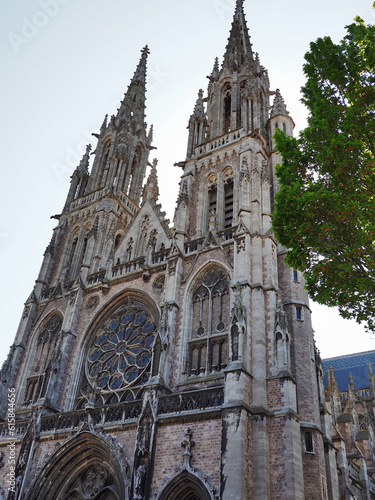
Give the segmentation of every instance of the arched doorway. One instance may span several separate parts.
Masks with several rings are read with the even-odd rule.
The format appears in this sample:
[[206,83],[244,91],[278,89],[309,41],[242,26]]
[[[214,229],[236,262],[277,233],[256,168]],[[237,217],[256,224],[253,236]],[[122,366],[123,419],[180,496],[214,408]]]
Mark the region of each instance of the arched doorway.
[[214,498],[203,482],[198,477],[187,471],[183,471],[183,472],[174,477],[163,489],[157,497],[157,500],[213,500]]
[[42,469],[34,482],[31,486],[25,500],[84,500],[88,498],[95,500],[119,500],[127,499],[126,493],[127,471],[117,458],[115,450],[100,437],[88,431],[80,433],[68,441],[58,449],[54,453]]

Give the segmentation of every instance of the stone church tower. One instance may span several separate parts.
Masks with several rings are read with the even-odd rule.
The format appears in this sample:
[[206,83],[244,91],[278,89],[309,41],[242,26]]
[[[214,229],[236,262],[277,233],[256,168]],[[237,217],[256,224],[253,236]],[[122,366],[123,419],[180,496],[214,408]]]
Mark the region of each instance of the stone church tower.
[[[222,499],[338,499],[337,470],[324,398],[321,363],[315,349],[308,302],[301,275],[284,265],[285,249],[278,247],[270,227],[273,196],[278,188],[273,169],[279,160],[271,139],[277,126],[291,136],[294,125],[279,90],[271,91],[268,74],[253,51],[246,24],[242,0],[238,0],[222,66],[216,58],[209,80],[206,96],[201,89],[188,124],[187,160],[178,163],[182,173],[173,227],[167,221],[158,200],[157,160],[149,163],[152,135],[145,122],[147,46],[143,49],[139,63],[116,115],[103,121],[94,152],[90,145],[72,176],[68,196],[47,249],[35,287],[27,301],[17,334],[1,373],[1,485],[3,498],[30,500],[101,499],[205,500]],[[88,168],[90,155],[95,155],[90,173]]]

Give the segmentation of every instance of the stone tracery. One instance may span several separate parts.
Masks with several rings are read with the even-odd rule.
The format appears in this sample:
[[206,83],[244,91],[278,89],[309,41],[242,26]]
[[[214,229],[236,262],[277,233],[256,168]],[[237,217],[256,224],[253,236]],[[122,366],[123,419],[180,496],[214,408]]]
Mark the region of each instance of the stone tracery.
[[130,303],[123,304],[102,321],[88,351],[85,368],[86,383],[81,387],[81,394],[87,399],[94,392],[99,392],[103,394],[120,393],[119,397],[126,389],[142,386],[148,381],[151,369],[152,350],[156,334],[156,321],[150,310],[140,302],[135,301]]

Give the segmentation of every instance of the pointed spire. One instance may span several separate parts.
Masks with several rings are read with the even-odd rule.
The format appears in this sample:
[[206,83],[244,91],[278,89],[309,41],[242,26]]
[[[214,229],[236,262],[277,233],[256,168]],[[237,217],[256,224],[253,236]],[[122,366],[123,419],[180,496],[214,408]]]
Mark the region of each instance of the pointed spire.
[[146,81],[147,62],[147,58],[150,52],[148,47],[147,45],[142,49],[141,53],[141,57],[129,87],[135,84],[136,85],[145,85]]
[[100,135],[104,135],[103,134],[107,128],[107,126],[108,114],[106,114],[104,118],[103,122],[100,129]]
[[88,175],[89,173],[88,166],[89,168],[89,162],[90,152],[92,147],[90,143],[86,146],[86,150],[80,162],[80,163],[75,170],[73,175]]
[[231,73],[235,71],[239,73],[243,69],[248,70],[253,68],[254,60],[250,39],[244,13],[243,0],[236,0],[236,7],[226,50],[224,57],[223,69],[227,69]]
[[332,395],[334,391],[338,389],[337,383],[335,378],[334,371],[332,365],[331,365],[327,375],[327,380],[326,389],[325,394],[326,392],[326,396],[328,396]]
[[353,392],[354,390],[354,379],[351,372],[350,374],[349,372],[349,384],[348,388],[350,388]]
[[143,121],[145,116],[146,86],[147,62],[149,51],[147,44],[141,51],[141,57],[127,90],[122,101],[116,117],[119,121],[115,124],[118,126],[123,122],[130,120],[133,116]]
[[194,108],[193,114],[190,119],[194,119],[205,120],[206,117],[204,108],[203,99],[203,91],[201,88],[198,93],[198,97]]
[[142,196],[143,204],[147,200],[157,201],[159,197],[158,179],[157,174],[157,163],[158,163],[157,159],[154,159],[149,176],[143,190]]
[[270,117],[272,118],[278,115],[283,115],[288,116],[289,112],[287,111],[285,103],[283,97],[282,97],[279,89],[276,89],[276,91],[274,101],[272,108]]
[[213,81],[217,81],[219,74],[219,61],[218,57],[216,57],[214,63],[212,71],[210,76],[206,77],[212,82]]
[[153,138],[153,126],[151,123],[147,137],[147,144],[150,145],[152,144]]

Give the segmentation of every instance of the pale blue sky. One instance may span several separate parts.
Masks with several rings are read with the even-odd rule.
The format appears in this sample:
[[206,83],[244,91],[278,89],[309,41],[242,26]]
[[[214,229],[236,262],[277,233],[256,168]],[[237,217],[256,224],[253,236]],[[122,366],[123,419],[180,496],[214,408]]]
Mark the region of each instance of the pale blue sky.
[[[0,341],[0,362],[5,358],[15,335],[24,302],[31,291],[55,222],[48,217],[61,211],[68,189],[71,175],[91,137],[91,132],[97,132],[106,113],[114,113],[132,76],[143,46],[148,44],[150,49],[148,78],[147,121],[154,124],[154,144],[158,149],[152,152],[159,160],[159,175],[162,206],[172,220],[180,172],[173,164],[185,158],[187,121],[192,111],[199,88],[207,89],[207,76],[211,71],[215,57],[222,58],[234,10],[235,0],[140,0],[136,2],[128,0],[18,0],[0,5],[0,53],[3,70],[0,86],[2,128],[0,149],[2,153],[0,231],[0,260],[2,264],[2,285],[0,295],[2,326]],[[305,126],[306,112],[300,101],[299,90],[303,82],[302,70],[303,56],[311,42],[320,36],[330,35],[336,42],[345,35],[344,26],[359,14],[368,22],[375,22],[372,0],[314,0],[265,1],[245,0],[245,9],[254,51],[259,52],[261,63],[268,69],[272,90],[279,87],[298,130]],[[318,346],[325,357],[375,348],[375,343],[363,329],[338,318],[337,313],[313,306],[313,321]]]

